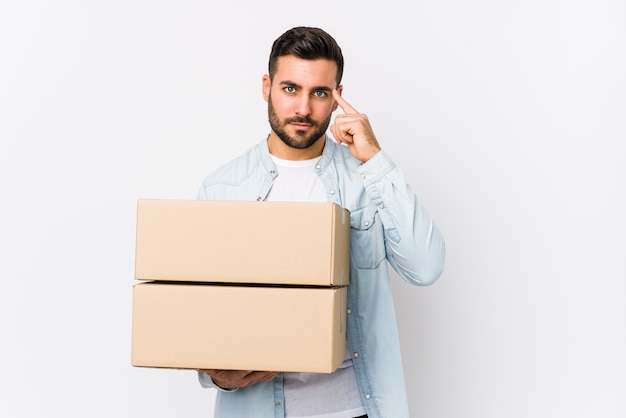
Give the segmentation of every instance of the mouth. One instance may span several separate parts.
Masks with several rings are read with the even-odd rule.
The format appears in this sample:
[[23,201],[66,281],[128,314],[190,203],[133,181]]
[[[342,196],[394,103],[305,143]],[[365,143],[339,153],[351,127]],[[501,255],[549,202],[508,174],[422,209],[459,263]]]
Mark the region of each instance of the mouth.
[[288,120],[287,119],[287,123],[295,129],[298,130],[307,130],[315,125],[314,124],[313,122],[307,118],[303,117],[295,117]]
[[291,123],[290,125],[296,129],[297,130],[305,130],[309,129],[312,125],[304,123]]

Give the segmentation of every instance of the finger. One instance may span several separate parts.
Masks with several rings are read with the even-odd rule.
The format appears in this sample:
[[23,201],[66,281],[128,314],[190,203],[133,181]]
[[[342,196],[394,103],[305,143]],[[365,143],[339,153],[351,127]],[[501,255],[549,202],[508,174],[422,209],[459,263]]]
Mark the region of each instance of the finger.
[[346,114],[358,114],[359,112],[346,101],[344,100],[336,89],[333,89],[332,92],[333,97],[337,102],[342,109]]
[[338,143],[342,143],[341,137],[337,134],[336,129],[336,125],[334,122],[330,127],[330,128],[332,135],[332,136]]
[[251,385],[261,381],[271,380],[275,378],[278,373],[270,372],[250,372],[241,378],[237,383],[237,387],[243,387]]
[[223,372],[223,370],[211,369],[198,369],[198,372],[209,374],[219,374],[217,373]]
[[271,380],[275,378],[278,374],[278,372],[258,372],[258,374],[256,377],[260,380]]
[[344,143],[348,144],[350,142],[351,138],[347,137],[341,129],[336,119],[335,122],[330,128],[334,138],[340,143]]

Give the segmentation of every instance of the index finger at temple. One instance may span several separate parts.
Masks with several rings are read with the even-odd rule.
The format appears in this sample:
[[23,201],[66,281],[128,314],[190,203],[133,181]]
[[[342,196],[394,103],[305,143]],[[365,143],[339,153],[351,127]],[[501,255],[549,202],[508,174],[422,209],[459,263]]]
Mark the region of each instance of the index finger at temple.
[[332,92],[333,97],[346,114],[358,114],[359,112],[346,101],[343,99],[336,89],[333,89]]

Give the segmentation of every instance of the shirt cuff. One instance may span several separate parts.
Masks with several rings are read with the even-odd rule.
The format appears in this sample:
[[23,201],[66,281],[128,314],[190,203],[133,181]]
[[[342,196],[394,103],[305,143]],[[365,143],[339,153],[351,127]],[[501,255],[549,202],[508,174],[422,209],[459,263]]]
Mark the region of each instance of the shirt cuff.
[[214,388],[221,391],[228,392],[232,392],[237,390],[237,388],[227,389],[222,388],[215,384],[212,380],[209,374],[201,372],[198,372],[198,378],[200,385],[204,388]]

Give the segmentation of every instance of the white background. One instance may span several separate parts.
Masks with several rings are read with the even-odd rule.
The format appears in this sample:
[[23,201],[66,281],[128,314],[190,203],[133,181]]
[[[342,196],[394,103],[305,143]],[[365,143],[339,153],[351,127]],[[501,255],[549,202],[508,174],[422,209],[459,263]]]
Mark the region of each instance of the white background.
[[483,417],[626,417],[626,81],[626,3],[616,0],[342,1],[228,1],[52,1],[4,1],[0,7],[0,179],[0,417],[211,417],[214,393],[200,388],[193,371],[141,369],[130,367],[131,288],[133,283],[135,206],[138,198],[194,198],[204,175],[262,139],[268,132],[261,83],[272,41],[292,25],[320,26],[335,36],[345,53],[344,97],[369,117],[381,144],[403,169],[409,182],[444,233],[448,250],[446,270],[436,285],[417,289],[395,279],[394,283],[412,416],[434,418]]

